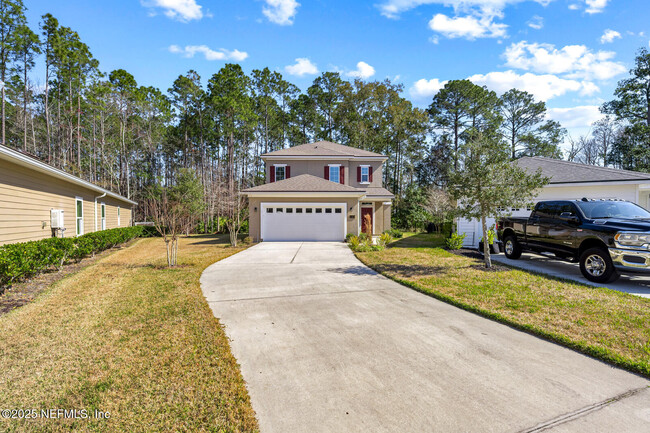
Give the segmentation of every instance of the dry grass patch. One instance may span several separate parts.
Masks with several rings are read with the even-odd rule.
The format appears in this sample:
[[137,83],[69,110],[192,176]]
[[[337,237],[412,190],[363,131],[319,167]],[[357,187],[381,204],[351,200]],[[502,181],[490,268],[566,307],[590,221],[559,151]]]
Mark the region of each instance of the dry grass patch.
[[182,431],[256,431],[258,427],[238,365],[231,353],[227,337],[203,298],[198,278],[205,267],[243,249],[227,247],[227,237],[191,237],[180,240],[178,268],[166,269],[164,246],[161,239],[141,239],[129,248],[117,251],[78,273],[60,281],[33,302],[0,318],[0,352],[2,356],[2,374],[0,378],[0,408],[33,409],[79,409],[108,411],[111,415],[109,420],[83,419],[21,421],[0,419],[0,431],[102,431],[121,432]]
[[486,272],[478,260],[450,253],[434,246],[439,244],[438,239],[430,235],[417,235],[408,243],[419,246],[415,248],[389,248],[380,252],[357,253],[358,257],[369,266],[399,282],[453,304],[539,335],[650,377],[650,300],[604,288],[596,288],[578,283],[560,280],[501,266],[490,272]]

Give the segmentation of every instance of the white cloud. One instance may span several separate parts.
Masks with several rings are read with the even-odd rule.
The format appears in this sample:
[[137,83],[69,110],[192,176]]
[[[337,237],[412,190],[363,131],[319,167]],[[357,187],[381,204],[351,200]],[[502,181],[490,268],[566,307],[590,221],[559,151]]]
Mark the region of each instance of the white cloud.
[[409,91],[410,95],[415,99],[420,100],[429,99],[433,97],[437,92],[443,88],[447,81],[441,81],[438,79],[433,79],[429,80],[421,79],[416,81]]
[[319,72],[317,66],[313,63],[307,58],[295,58],[296,63],[293,65],[289,65],[285,67],[285,71],[291,75],[299,76],[310,75],[314,75]]
[[429,26],[431,30],[438,32],[449,38],[465,38],[472,40],[479,38],[498,38],[506,36],[507,24],[495,23],[492,16],[485,15],[481,17],[467,16],[455,17],[451,18],[443,14],[437,14],[429,21]]
[[585,0],[586,6],[585,12],[589,14],[602,13],[606,6],[609,1],[610,0]]
[[543,28],[544,26],[544,21],[543,17],[536,15],[531,18],[532,19],[528,22],[528,26],[534,29],[539,30]]
[[361,61],[357,63],[357,69],[349,72],[345,75],[352,77],[364,79],[372,77],[375,73],[375,68],[365,62]]
[[203,54],[206,60],[210,61],[221,60],[233,60],[239,62],[243,61],[248,57],[247,53],[235,49],[231,51],[224,49],[214,50],[205,45],[189,45],[184,47],[180,47],[177,45],[171,45],[168,49],[171,53],[180,54],[184,57],[188,58],[192,58],[197,54]]
[[264,0],[267,6],[263,7],[263,14],[273,23],[281,25],[292,25],[300,3],[294,0]]
[[616,31],[610,29],[606,29],[600,39],[601,44],[610,43],[614,41],[616,39],[618,39],[622,37],[620,33]]
[[567,108],[549,108],[547,111],[547,117],[560,123],[563,127],[570,128],[590,128],[593,123],[605,117],[604,113],[601,113],[598,105],[586,105]]
[[398,18],[401,13],[418,7],[422,5],[432,4],[436,4],[453,7],[456,12],[466,12],[473,9],[479,9],[486,13],[497,14],[504,9],[507,5],[520,3],[528,1],[532,1],[547,6],[552,0],[387,0],[377,6],[380,10],[381,14],[389,18]]
[[610,60],[615,56],[614,52],[603,51],[593,52],[583,45],[569,45],[559,49],[550,44],[529,43],[523,41],[518,43],[514,43],[507,48],[504,54],[506,65],[514,68],[533,71],[539,73],[564,74],[568,78],[574,78],[608,80],[626,71],[625,65]]
[[561,78],[551,74],[538,75],[530,73],[526,73],[521,75],[511,70],[502,72],[492,72],[485,74],[477,74],[470,77],[468,79],[478,85],[484,85],[500,94],[514,88],[526,91],[534,95],[536,99],[546,101],[555,97],[561,96],[569,92],[578,92],[582,95],[591,95],[599,91],[599,88],[593,83],[586,81],[580,81]]
[[202,11],[202,6],[197,4],[195,0],[141,0],[141,4],[146,7],[153,8],[160,8],[164,10],[164,15],[172,19],[175,19],[182,22],[188,22],[192,20],[200,20],[204,15]]

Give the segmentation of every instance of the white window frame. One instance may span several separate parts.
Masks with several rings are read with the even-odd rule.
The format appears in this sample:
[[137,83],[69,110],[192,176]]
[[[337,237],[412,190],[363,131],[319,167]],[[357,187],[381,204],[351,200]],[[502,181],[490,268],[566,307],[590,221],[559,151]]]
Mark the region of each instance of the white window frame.
[[[83,212],[84,214],[83,205],[83,197],[78,197],[78,195],[75,199],[75,224],[76,236],[80,236],[84,234],[84,221]],[[78,202],[81,202],[81,216],[79,216],[78,207]]]
[[[329,180],[336,183],[340,183],[341,164],[328,164],[329,168]],[[332,169],[336,169],[336,182],[333,178],[332,173]]]
[[101,230],[106,230],[106,209],[105,202],[101,202],[100,205],[100,214],[101,226],[100,224]]
[[[360,166],[361,170],[360,183],[363,184],[369,184],[370,182],[370,165],[362,165]],[[365,168],[366,173],[364,174],[364,170]],[[365,176],[366,180],[364,180],[364,176]]]
[[117,226],[120,227],[121,225],[121,211],[120,206],[117,206]]
[[[286,178],[286,164],[275,164],[274,167],[274,179],[276,182],[281,180],[285,180]],[[279,179],[278,176],[278,168],[282,168],[283,172],[282,179]]]

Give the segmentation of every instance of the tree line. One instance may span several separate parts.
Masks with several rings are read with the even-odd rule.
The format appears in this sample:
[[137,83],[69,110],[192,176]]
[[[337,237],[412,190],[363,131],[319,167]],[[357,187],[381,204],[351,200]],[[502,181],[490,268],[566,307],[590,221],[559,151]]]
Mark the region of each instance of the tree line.
[[[317,140],[329,140],[388,155],[383,173],[385,185],[397,195],[393,216],[397,225],[414,227],[430,214],[422,206],[431,187],[446,189],[451,173],[463,169],[462,145],[475,130],[485,136],[497,136],[509,145],[509,158],[537,155],[559,158],[566,131],[556,122],[547,119],[545,104],[526,92],[513,89],[501,95],[465,80],[451,80],[435,96],[427,109],[418,108],[402,96],[403,85],[387,81],[346,80],[338,72],[324,72],[303,92],[278,72],[265,68],[245,73],[239,64],[226,64],[207,79],[192,70],[177,77],[167,90],[141,84],[124,68],[104,73],[87,45],[72,28],[63,26],[50,14],[43,15],[36,30],[27,25],[23,0],[0,1],[0,78],[4,83],[2,90],[2,143],[33,155],[50,164],[137,201],[145,202],[152,187],[174,187],[181,172],[191,171],[204,192],[200,227],[209,229],[232,209],[237,190],[265,182],[262,153]],[[31,75],[37,61],[43,61],[45,76],[36,80]],[[612,116],[623,116],[626,108],[611,105]],[[136,219],[147,218],[145,205],[135,211]],[[626,155],[622,145],[612,145],[612,154]],[[42,87],[34,84],[44,78]]]

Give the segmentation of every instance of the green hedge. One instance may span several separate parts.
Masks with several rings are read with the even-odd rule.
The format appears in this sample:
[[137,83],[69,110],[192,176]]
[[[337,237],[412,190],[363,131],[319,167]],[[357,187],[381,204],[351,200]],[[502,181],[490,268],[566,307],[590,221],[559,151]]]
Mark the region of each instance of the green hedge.
[[123,243],[140,236],[142,232],[142,227],[125,227],[95,232],[72,238],[48,238],[42,240],[11,244],[0,246],[0,293],[2,293],[2,288],[22,279],[35,275],[47,269],[58,268],[72,261],[77,261],[85,257]]

